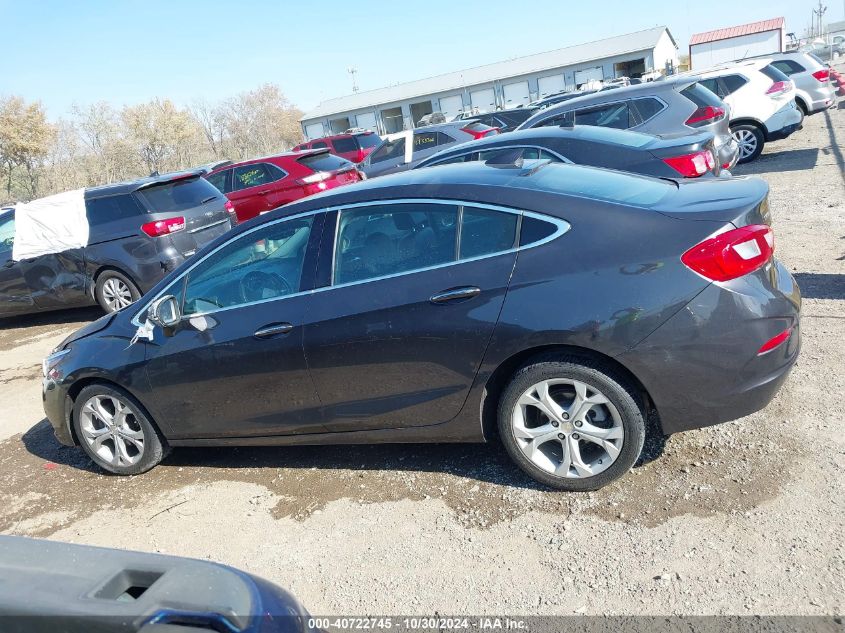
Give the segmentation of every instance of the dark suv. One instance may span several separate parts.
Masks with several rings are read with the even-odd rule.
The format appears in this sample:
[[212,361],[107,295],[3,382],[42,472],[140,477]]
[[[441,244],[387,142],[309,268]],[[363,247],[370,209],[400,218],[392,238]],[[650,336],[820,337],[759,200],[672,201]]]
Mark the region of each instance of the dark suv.
[[363,161],[382,141],[380,136],[371,131],[364,131],[360,132],[347,133],[315,139],[297,145],[292,151],[301,151],[309,149],[327,149],[333,154],[357,164]]
[[107,312],[113,312],[129,305],[202,246],[231,228],[230,204],[223,194],[196,172],[182,172],[88,189],[85,192],[86,215],[90,226],[87,246],[17,261],[12,257],[15,232],[15,210],[0,214],[0,317],[88,305],[97,302]]

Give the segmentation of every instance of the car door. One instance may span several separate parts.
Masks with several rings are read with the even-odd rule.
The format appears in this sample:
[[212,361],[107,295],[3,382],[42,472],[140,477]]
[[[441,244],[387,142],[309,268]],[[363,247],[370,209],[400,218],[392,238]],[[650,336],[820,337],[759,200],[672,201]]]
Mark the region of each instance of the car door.
[[267,198],[272,191],[272,178],[264,163],[251,163],[246,165],[240,165],[233,168],[232,189],[228,196],[235,208],[239,221],[243,222],[273,208]]
[[303,349],[303,325],[310,293],[305,291],[313,285],[314,262],[325,215],[312,213],[267,222],[231,239],[188,268],[164,293],[180,297],[182,320],[173,332],[154,331],[154,339],[147,343],[146,371],[151,391],[149,405],[175,438],[209,438],[269,436],[321,432],[319,401],[307,369]]
[[13,260],[13,246],[15,233],[14,212],[0,215],[0,315],[8,315],[34,311],[34,304],[31,295],[22,275],[20,263]]
[[330,432],[434,425],[454,418],[462,408],[498,318],[515,261],[514,243],[520,216],[514,211],[443,201],[392,201],[349,206],[338,212],[339,219],[327,218],[327,234],[337,226],[332,244],[323,243],[322,252],[333,253],[333,263],[322,260],[318,277],[330,284],[314,293],[305,327],[305,348],[311,373],[324,409],[325,423]]
[[408,158],[407,154],[411,154],[406,145],[408,133],[404,132],[396,135],[389,135],[385,141],[370,155],[365,163],[364,170],[368,177],[375,177],[392,173],[406,169]]
[[269,162],[264,164],[265,168],[269,172],[271,185],[266,188],[270,190],[266,195],[266,202],[270,210],[289,203],[302,197],[302,190],[301,186],[295,183],[293,177],[289,175],[287,171],[275,164]]

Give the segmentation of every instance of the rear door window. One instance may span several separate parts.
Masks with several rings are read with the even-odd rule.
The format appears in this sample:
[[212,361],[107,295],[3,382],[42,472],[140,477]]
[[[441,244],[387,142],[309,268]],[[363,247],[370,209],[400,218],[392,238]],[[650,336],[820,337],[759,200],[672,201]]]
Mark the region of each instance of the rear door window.
[[359,148],[358,144],[354,137],[343,137],[334,139],[333,144],[334,148],[337,153],[344,153],[357,152]]
[[718,97],[721,98],[725,96],[724,92],[717,78],[709,78],[707,79],[702,79],[699,84],[707,89]]
[[[143,210],[129,193],[86,200],[86,207],[89,224],[93,226],[100,225],[105,223],[128,218],[142,214]],[[158,209],[151,209],[152,212]]]
[[516,214],[482,208],[464,207],[462,212],[459,259],[464,259],[483,256],[508,250],[516,247],[516,238],[519,216]]
[[265,184],[272,182],[273,180],[265,165],[260,163],[235,167],[233,174],[233,190],[238,191]]
[[220,193],[213,185],[203,178],[195,177],[196,178],[180,179],[144,188],[135,193],[141,198],[145,207],[151,211],[160,212],[182,211],[199,206],[206,201],[219,197]]
[[372,148],[377,146],[381,143],[381,139],[375,132],[370,134],[361,134],[355,136],[356,140],[360,147],[365,149]]
[[[734,93],[746,84],[747,82],[746,78],[737,74],[731,74],[733,75],[728,75],[721,78],[721,82],[723,87],[721,91],[723,94],[719,96],[727,96]],[[786,80],[785,75],[782,80]]]
[[423,132],[421,133],[415,133],[413,137],[414,147],[414,153],[434,148],[438,143],[438,132]]
[[628,102],[619,102],[600,106],[578,110],[575,113],[575,122],[579,125],[590,125],[620,129],[626,129],[631,127],[630,120],[630,112]]
[[205,178],[210,183],[222,193],[229,193],[231,190],[231,179],[232,169],[227,169],[210,175]]
[[370,162],[373,164],[390,160],[399,160],[404,159],[405,151],[405,137],[386,142],[371,154]]
[[310,147],[312,149],[319,149],[328,148],[329,146],[327,142],[323,141],[316,141],[318,142],[313,142]]

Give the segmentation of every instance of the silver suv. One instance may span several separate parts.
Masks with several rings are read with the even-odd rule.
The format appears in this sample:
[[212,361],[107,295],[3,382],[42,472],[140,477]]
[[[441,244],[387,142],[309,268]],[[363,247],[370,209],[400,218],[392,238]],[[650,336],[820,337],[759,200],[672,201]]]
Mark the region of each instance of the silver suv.
[[830,68],[813,54],[807,52],[792,51],[783,53],[771,54],[763,57],[771,60],[772,65],[792,80],[795,86],[795,102],[805,116],[820,112],[835,104],[835,91],[830,81]]
[[633,130],[651,135],[668,135],[694,131],[707,131],[715,134],[714,145],[719,163],[725,169],[732,169],[739,156],[739,148],[729,129],[730,110],[715,94],[700,84],[696,76],[676,77],[603,91],[572,99],[540,111],[520,125],[517,129],[566,124],[591,125]]

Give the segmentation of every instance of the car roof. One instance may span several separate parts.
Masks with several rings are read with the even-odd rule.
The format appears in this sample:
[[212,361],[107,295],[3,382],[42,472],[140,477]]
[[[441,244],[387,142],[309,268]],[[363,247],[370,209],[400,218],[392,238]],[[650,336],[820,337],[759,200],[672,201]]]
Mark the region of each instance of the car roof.
[[88,199],[120,194],[130,193],[159,184],[198,177],[202,176],[203,172],[200,170],[188,170],[182,171],[174,172],[127,181],[87,188],[85,190],[85,198]]
[[214,169],[206,175],[214,174],[225,169],[229,169],[237,166],[253,164],[263,162],[267,162],[272,159],[285,158],[298,159],[310,155],[325,154],[329,153],[329,148],[319,148],[315,149],[306,149],[281,153],[232,162]]

